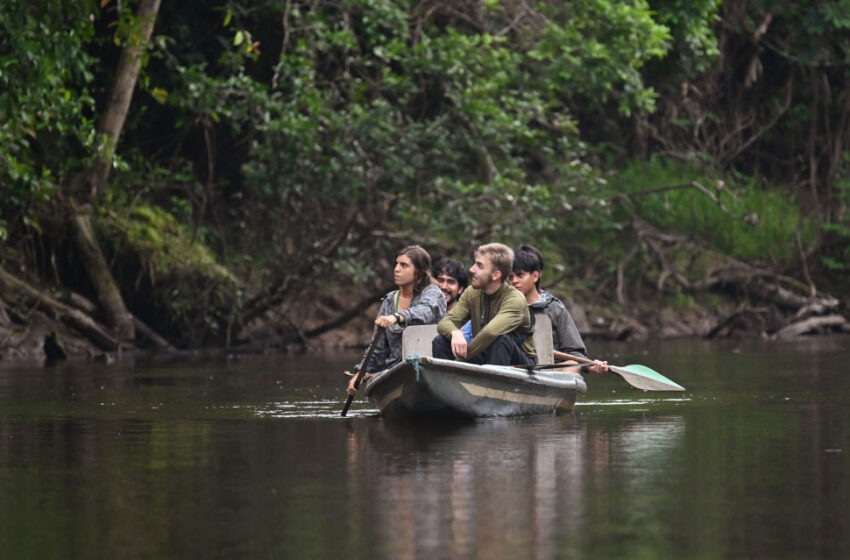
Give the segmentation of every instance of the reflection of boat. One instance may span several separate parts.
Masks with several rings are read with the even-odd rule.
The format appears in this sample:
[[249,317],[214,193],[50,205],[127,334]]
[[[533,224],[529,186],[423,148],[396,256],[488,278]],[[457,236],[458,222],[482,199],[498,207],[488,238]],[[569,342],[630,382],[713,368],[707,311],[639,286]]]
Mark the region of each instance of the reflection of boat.
[[612,506],[627,495],[633,506],[628,524],[619,527],[629,535],[638,529],[650,548],[668,536],[666,525],[638,526],[643,519],[664,518],[677,496],[678,486],[670,483],[670,465],[679,461],[686,446],[684,416],[671,415],[658,416],[641,409],[625,412],[619,406],[614,413],[479,419],[466,422],[406,422],[379,420],[345,423],[356,437],[348,440],[355,450],[347,494],[367,503],[372,516],[355,527],[377,543],[375,558],[590,558],[600,556],[600,539],[587,537],[601,526],[619,521]]
[[[512,416],[538,414],[550,414],[559,410],[572,410],[578,393],[586,392],[586,384],[579,373],[544,370],[532,370],[503,366],[477,365],[429,357],[431,341],[436,334],[435,325],[407,327],[403,339],[403,355],[407,357],[400,363],[375,375],[369,381],[364,390],[365,395],[388,417],[404,416],[421,417],[467,417]],[[542,327],[535,330],[535,339],[549,340],[551,349],[551,325],[544,321],[538,320]]]

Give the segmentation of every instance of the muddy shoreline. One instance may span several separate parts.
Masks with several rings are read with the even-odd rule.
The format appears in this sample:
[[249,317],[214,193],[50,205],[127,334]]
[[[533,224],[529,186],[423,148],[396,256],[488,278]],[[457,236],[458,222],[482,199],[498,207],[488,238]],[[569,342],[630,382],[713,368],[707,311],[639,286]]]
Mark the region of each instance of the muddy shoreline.
[[[565,298],[565,303],[573,316],[584,339],[590,344],[595,340],[612,340],[631,342],[688,338],[703,339],[719,338],[780,340],[802,336],[850,334],[850,325],[839,304],[818,314],[802,314],[778,305],[754,304],[732,298],[720,299],[713,297],[710,303],[691,301],[687,306],[666,307],[655,301],[632,307],[628,313],[606,306],[604,300],[582,305]],[[228,347],[156,349],[128,345],[105,349],[83,335],[72,325],[37,308],[22,309],[6,304],[0,314],[0,360],[5,362],[41,360],[48,360],[53,342],[58,342],[67,358],[110,362],[125,356],[140,356],[178,359],[203,357],[228,359],[243,354],[296,353],[361,348],[367,344],[377,304],[367,308],[342,326],[327,330],[316,336],[308,337],[303,334],[316,329],[334,315],[334,305],[302,310],[302,316],[306,318],[301,329],[282,333],[277,330],[256,328],[254,337]]]

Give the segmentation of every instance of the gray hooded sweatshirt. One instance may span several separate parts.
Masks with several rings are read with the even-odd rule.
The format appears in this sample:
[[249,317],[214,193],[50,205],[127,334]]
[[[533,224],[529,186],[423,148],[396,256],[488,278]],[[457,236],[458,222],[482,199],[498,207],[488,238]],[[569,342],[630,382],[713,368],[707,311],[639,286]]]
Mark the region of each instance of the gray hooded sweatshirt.
[[551,319],[553,335],[553,349],[559,351],[587,358],[586,349],[572,316],[561,301],[548,292],[540,290],[541,299],[530,305],[529,310],[533,313],[544,313]]

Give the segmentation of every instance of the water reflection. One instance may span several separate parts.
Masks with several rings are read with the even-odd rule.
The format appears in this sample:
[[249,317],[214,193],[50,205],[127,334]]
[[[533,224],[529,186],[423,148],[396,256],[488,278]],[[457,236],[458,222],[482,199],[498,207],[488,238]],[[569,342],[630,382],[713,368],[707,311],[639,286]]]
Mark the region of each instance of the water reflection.
[[[686,426],[681,416],[635,418],[615,426],[588,422],[576,415],[517,420],[484,420],[462,425],[440,424],[391,424],[374,420],[362,434],[352,429],[348,435],[350,482],[361,485],[365,476],[368,488],[375,489],[375,526],[386,558],[555,557],[575,548],[593,523],[608,524],[613,479],[629,481],[628,493],[642,493],[665,476],[662,467],[681,445]],[[624,477],[620,471],[629,470],[634,476]]]
[[850,390],[848,339],[813,349],[799,344],[740,346],[734,353],[722,345],[666,344],[642,358],[599,351],[621,363],[646,362],[688,387],[686,394],[651,394],[633,390],[614,377],[594,378],[575,415],[451,424],[388,424],[359,400],[346,420],[338,417],[344,398],[340,372],[359,356],[242,359],[228,362],[41,366],[30,369],[0,363],[0,550],[3,558],[514,558],[846,558],[850,552]]

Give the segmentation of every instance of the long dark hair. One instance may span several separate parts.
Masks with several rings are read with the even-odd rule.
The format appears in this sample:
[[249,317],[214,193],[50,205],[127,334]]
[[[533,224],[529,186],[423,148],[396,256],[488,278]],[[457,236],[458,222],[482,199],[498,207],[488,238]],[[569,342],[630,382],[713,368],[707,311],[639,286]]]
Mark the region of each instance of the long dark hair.
[[431,268],[431,259],[429,254],[425,249],[418,245],[411,245],[403,248],[397,253],[396,257],[403,255],[409,257],[415,269],[414,284],[414,293],[419,293],[427,287],[432,281],[430,270]]

